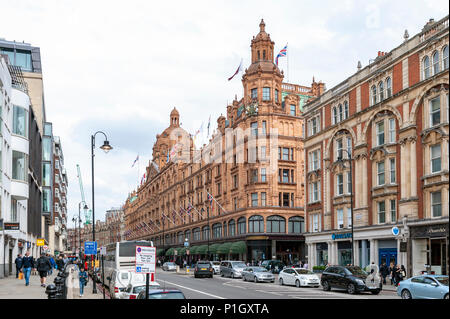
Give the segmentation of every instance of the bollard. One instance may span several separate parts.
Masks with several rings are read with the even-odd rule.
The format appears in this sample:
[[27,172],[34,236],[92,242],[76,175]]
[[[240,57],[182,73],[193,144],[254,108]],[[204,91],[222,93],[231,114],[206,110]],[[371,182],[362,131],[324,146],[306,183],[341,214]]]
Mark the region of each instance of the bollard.
[[51,284],[47,286],[46,289],[45,293],[48,295],[48,299],[57,299],[56,295],[57,293],[57,289],[55,285]]

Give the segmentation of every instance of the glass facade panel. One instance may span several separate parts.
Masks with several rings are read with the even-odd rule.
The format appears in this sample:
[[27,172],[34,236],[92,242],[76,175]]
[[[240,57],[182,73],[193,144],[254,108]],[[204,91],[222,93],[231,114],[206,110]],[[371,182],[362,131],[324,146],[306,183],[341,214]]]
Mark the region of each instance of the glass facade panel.
[[43,149],[42,154],[44,162],[45,161],[51,161],[52,147],[52,142],[50,137],[46,137],[44,136],[42,141],[43,145]]
[[[51,186],[51,164],[49,163],[43,163],[42,181],[43,185],[41,186]],[[58,177],[57,175],[56,177]]]
[[12,178],[16,180],[27,181],[28,169],[27,159],[27,155],[23,153],[17,151],[13,151],[12,176]]
[[43,188],[42,199],[42,208],[44,213],[48,213],[50,212],[51,202],[51,189],[49,188]]
[[13,133],[24,137],[28,138],[28,111],[23,108],[19,106],[14,105],[13,114]]

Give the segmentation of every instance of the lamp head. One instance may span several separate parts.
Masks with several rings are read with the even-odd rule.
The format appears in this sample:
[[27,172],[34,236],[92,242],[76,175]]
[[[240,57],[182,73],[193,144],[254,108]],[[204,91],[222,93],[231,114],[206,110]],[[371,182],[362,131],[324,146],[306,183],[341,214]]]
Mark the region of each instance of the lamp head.
[[88,210],[88,207],[86,203],[83,208],[84,210]]
[[100,148],[107,153],[112,149],[113,149],[112,145],[111,147],[108,140],[105,140],[103,145]]

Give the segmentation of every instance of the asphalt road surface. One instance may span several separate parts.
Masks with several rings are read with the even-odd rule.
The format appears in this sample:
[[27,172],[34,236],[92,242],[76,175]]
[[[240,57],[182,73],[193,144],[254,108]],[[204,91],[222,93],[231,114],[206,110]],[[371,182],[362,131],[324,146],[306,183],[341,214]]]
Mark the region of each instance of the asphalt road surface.
[[294,286],[280,286],[277,280],[273,283],[261,283],[247,282],[240,279],[235,279],[227,278],[216,275],[212,278],[194,278],[193,275],[178,274],[175,272],[166,272],[157,268],[155,280],[163,287],[168,288],[178,289],[182,291],[187,299],[401,299],[394,291],[383,290],[379,295],[373,295],[369,292],[353,295],[347,293],[339,290],[323,291],[321,287],[317,288],[307,287],[298,288]]

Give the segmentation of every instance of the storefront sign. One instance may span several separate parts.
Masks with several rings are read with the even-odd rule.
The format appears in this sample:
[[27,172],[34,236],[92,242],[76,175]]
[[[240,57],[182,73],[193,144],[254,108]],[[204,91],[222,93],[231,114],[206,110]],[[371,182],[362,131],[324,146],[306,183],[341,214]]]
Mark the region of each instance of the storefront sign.
[[400,242],[400,252],[407,252],[407,242]]
[[352,238],[352,233],[343,233],[341,234],[332,234],[332,240],[341,239],[345,239]]
[[19,224],[20,223],[4,223],[4,230],[18,230],[20,229]]
[[411,237],[414,238],[430,238],[447,237],[449,233],[449,231],[448,224],[435,224],[437,225],[432,225],[415,227],[411,226]]

